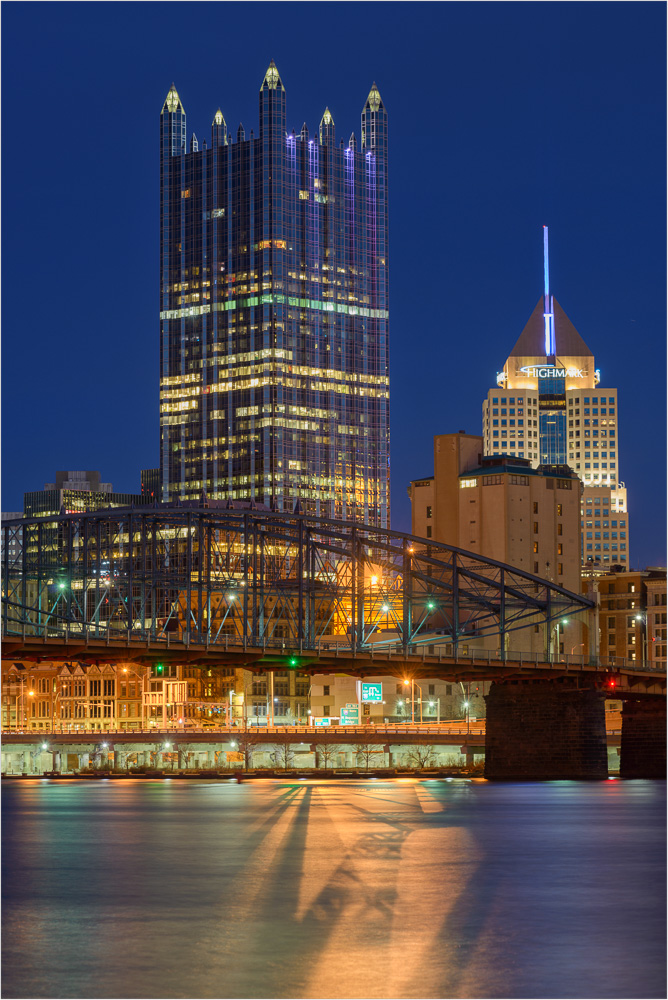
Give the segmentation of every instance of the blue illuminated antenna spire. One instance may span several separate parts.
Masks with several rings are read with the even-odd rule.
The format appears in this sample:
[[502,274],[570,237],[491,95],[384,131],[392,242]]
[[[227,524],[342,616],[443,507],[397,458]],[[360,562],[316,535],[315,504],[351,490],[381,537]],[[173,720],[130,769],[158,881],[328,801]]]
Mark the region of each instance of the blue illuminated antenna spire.
[[549,260],[548,237],[548,227],[544,225],[544,312],[545,334],[545,357],[556,356],[556,343],[554,323],[554,311],[553,298],[550,294],[549,285]]

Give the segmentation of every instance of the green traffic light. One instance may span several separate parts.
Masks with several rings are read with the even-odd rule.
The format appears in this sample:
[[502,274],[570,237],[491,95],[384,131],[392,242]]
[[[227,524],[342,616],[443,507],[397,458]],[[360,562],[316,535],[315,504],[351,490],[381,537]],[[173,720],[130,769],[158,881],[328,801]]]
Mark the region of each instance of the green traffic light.
[[298,665],[298,661],[295,657],[291,658],[289,662],[290,666],[294,666]]

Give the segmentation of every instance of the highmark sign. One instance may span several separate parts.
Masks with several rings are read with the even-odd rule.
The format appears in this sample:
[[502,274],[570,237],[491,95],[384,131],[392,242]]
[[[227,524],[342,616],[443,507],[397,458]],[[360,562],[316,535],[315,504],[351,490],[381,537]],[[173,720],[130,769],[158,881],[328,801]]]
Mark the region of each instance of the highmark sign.
[[[562,367],[547,365],[532,365],[524,366],[516,370],[516,376],[522,376],[530,378],[580,378],[585,379],[589,377],[589,373],[587,369],[582,369]],[[497,374],[497,385],[504,386],[508,379],[508,374],[504,371]],[[595,368],[594,375],[594,381],[597,386],[600,381],[600,370]]]
[[534,378],[564,378],[568,377],[577,378],[586,378],[589,372],[585,369],[559,367],[552,365],[546,365],[544,366],[525,366],[520,368],[517,373]]

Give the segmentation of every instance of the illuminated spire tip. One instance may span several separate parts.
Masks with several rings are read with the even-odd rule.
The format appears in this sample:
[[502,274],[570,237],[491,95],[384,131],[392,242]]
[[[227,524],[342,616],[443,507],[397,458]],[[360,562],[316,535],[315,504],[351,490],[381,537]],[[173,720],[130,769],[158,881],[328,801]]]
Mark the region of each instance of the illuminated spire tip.
[[165,100],[161,113],[166,112],[173,113],[179,111],[185,113],[183,106],[175,86],[173,82]]
[[265,75],[261,89],[265,88],[272,90],[276,90],[280,88],[283,92],[285,89],[280,78],[279,72],[273,59],[272,59]]
[[376,83],[374,82],[365,105],[365,111],[367,108],[373,111],[377,111],[383,107],[382,99]]

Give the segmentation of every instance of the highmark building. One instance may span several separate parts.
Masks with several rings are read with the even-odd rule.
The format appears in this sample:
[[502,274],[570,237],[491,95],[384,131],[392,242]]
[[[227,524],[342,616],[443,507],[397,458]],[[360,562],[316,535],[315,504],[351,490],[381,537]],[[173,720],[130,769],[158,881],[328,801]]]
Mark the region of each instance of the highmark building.
[[373,86],[362,111],[360,137],[336,144],[333,115],[325,110],[317,133],[286,131],[286,90],[272,61],[263,80],[259,97],[259,136],[247,136],[241,124],[233,138],[219,109],[213,118],[210,146],[186,135],[186,111],[173,85],[161,111],[160,373],[161,499],[249,500],[292,511],[298,501],[304,512],[389,526],[389,424],[387,156],[387,115],[377,87]]
[[484,451],[488,455],[508,455],[529,459],[533,466],[568,466],[577,473],[584,486],[581,508],[581,546],[583,567],[605,568],[616,564],[629,567],[629,538],[626,488],[619,475],[617,389],[600,388],[600,375],[591,352],[559,304],[549,295],[549,305],[542,296],[497,378],[497,388],[490,390],[483,404]]

